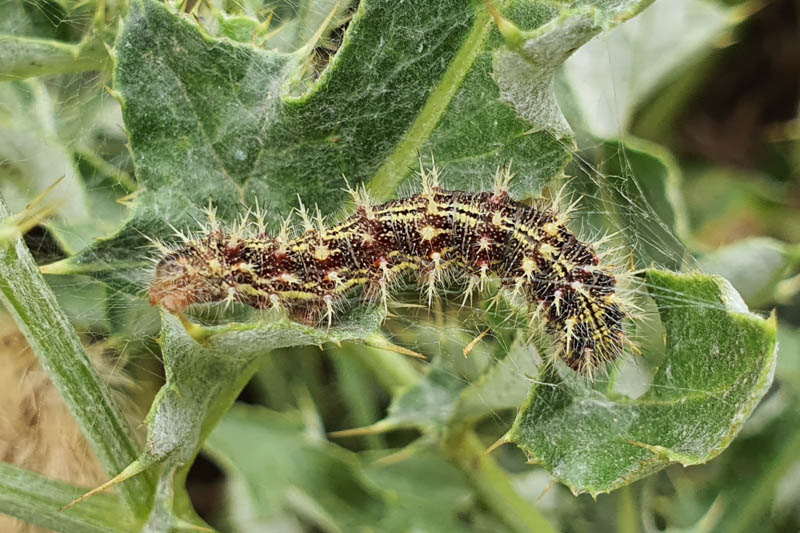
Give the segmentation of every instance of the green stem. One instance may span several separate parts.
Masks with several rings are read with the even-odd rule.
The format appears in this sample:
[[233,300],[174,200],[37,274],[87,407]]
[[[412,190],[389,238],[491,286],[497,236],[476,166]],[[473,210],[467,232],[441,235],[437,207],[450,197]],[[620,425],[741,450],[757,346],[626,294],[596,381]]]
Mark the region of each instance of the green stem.
[[190,523],[197,525],[205,525],[195,511],[186,489],[186,479],[198,453],[203,444],[224,415],[228,412],[243,389],[253,377],[264,359],[269,355],[264,353],[264,357],[257,357],[246,366],[231,387],[225,388],[224,393],[214,399],[213,406],[207,413],[203,422],[197,448],[192,459],[188,461],[176,471],[173,484],[174,496],[174,510],[175,514]]
[[637,512],[635,499],[633,491],[630,486],[625,486],[617,492],[617,531],[620,533],[638,533],[641,531],[639,517]]
[[106,533],[112,530],[119,533],[136,530],[134,524],[125,520],[126,511],[117,496],[112,494],[100,494],[90,501],[62,512],[58,509],[84,491],[82,488],[49,479],[41,475],[0,462],[0,512],[56,531],[83,533]]
[[450,460],[465,473],[485,505],[514,531],[521,533],[557,533],[555,527],[532,505],[520,496],[513,487],[507,473],[495,463],[491,457],[484,455],[485,448],[471,429],[454,430],[444,441],[445,450]]
[[[352,358],[333,356],[332,359],[336,370],[338,389],[346,405],[351,427],[365,427],[381,419],[375,396],[373,382],[370,373],[357,361]],[[361,438],[368,449],[377,449],[386,448],[385,436],[378,434],[365,434]]]
[[[118,406],[113,402],[106,384],[100,379],[83,346],[80,339],[57,302],[55,296],[40,273],[37,265],[21,238],[17,238],[0,248],[0,301],[14,319],[55,386],[59,391],[108,474],[117,474],[139,456],[134,434]],[[140,476],[120,486],[123,499],[139,517],[147,512],[155,481],[149,476]],[[0,197],[0,220],[9,216],[5,203]]]

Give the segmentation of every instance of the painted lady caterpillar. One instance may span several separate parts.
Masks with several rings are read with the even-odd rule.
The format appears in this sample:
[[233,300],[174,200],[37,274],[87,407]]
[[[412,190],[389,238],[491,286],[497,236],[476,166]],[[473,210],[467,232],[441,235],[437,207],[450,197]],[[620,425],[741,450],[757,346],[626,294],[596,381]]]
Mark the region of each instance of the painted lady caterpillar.
[[286,225],[279,236],[270,236],[260,221],[257,235],[248,238],[242,228],[228,233],[219,228],[211,213],[211,229],[198,240],[188,238],[181,249],[166,253],[159,262],[150,292],[151,304],[161,303],[169,312],[179,312],[196,302],[240,301],[256,308],[284,308],[293,319],[309,324],[325,321],[330,324],[338,303],[359,287],[366,299],[386,301],[398,279],[415,272],[430,304],[444,278],[455,273],[464,274],[466,295],[484,288],[490,276],[497,276],[503,286],[522,297],[546,320],[546,327],[558,341],[558,355],[573,369],[589,377],[601,363],[616,359],[626,341],[622,325],[627,315],[617,293],[615,276],[589,244],[582,242],[565,226],[566,213],[558,214],[554,208],[530,207],[510,198],[507,188],[510,173],[500,171],[494,192],[472,193],[439,189],[436,169],[423,173],[423,190],[419,194],[371,206],[365,191],[351,191],[358,205],[357,212],[336,225],[326,228],[321,218],[314,222],[304,208],[299,209],[305,231],[299,237],[291,238]]

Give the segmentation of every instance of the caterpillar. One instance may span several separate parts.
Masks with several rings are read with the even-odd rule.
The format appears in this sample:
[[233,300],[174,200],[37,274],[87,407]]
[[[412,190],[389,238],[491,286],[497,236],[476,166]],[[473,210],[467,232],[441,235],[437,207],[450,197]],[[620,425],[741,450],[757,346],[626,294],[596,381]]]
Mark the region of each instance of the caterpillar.
[[463,278],[465,297],[484,288],[492,276],[515,295],[521,296],[545,323],[545,327],[556,340],[557,355],[579,374],[591,376],[598,366],[619,356],[626,340],[622,325],[627,316],[618,294],[616,277],[591,245],[578,239],[565,225],[566,213],[558,213],[556,207],[529,206],[512,199],[507,191],[511,173],[499,170],[493,191],[477,193],[440,189],[437,169],[422,172],[422,192],[379,204],[371,204],[365,190],[350,190],[359,206],[353,215],[327,228],[321,216],[311,217],[302,204],[299,210],[305,231],[292,238],[286,223],[279,235],[270,235],[259,218],[257,234],[248,237],[242,227],[233,231],[222,230],[211,212],[211,227],[198,239],[186,237],[182,248],[165,252],[157,263],[154,280],[150,288],[150,301],[176,314],[194,303],[238,301],[259,309],[274,308],[286,310],[292,319],[308,324],[330,323],[343,298],[358,290],[368,300],[386,302],[398,281],[414,273],[430,304],[442,282],[457,274]]

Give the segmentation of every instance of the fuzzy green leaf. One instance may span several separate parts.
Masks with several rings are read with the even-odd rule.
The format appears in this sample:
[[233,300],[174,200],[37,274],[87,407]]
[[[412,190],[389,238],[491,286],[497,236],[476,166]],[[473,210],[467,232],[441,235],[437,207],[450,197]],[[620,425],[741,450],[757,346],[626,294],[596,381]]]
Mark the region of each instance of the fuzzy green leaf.
[[[131,219],[119,233],[96,244],[51,272],[91,272],[129,292],[141,288],[143,263],[136,251],[146,244],[144,236],[169,237],[168,222],[178,227],[194,226],[209,201],[217,206],[223,219],[231,219],[246,205],[260,204],[272,222],[289,213],[300,196],[307,205],[318,204],[323,213],[335,214],[345,205],[343,173],[351,184],[367,183],[379,200],[395,196],[399,185],[418,168],[418,158],[432,154],[445,171],[446,185],[469,190],[488,187],[495,169],[512,161],[518,178],[512,183],[514,195],[528,198],[561,173],[570,155],[571,135],[555,106],[551,84],[553,71],[575,48],[603,29],[629,17],[650,2],[627,0],[584,2],[577,8],[555,8],[550,2],[515,0],[503,8],[504,16],[518,26],[523,42],[506,45],[483,4],[463,0],[398,2],[384,0],[361,3],[334,58],[316,80],[309,80],[308,48],[286,54],[208,36],[197,23],[152,0],[134,0],[116,45],[116,81],[141,190]],[[549,107],[538,112],[536,102],[546,102]]]
[[751,314],[730,284],[721,278],[647,270],[645,277],[650,294],[656,303],[665,332],[667,356],[659,367],[647,392],[634,400],[617,393],[605,395],[578,382],[568,380],[534,387],[508,436],[523,449],[532,461],[540,463],[575,492],[599,493],[613,490],[675,462],[686,465],[706,462],[724,450],[741,428],[771,384],[776,362],[776,335],[774,318],[766,320]]
[[276,348],[356,340],[368,338],[378,326],[382,316],[371,311],[353,315],[343,324],[324,332],[283,319],[249,324],[234,324],[212,328],[194,327],[193,334],[201,340],[192,337],[177,318],[166,313],[162,315],[162,347],[167,381],[157,395],[147,417],[148,437],[145,451],[129,469],[132,473],[160,464],[161,477],[149,523],[153,528],[157,524],[178,524],[181,520],[197,523],[182,487],[184,477],[199,447],[222,416],[227,411],[259,365],[261,357]]
[[203,428],[204,421],[212,411],[216,422],[247,380],[241,383],[241,374],[257,359],[271,350],[288,346],[320,345],[327,342],[339,343],[348,340],[362,340],[371,336],[381,319],[378,313],[364,313],[349,317],[350,321],[325,332],[284,319],[276,321],[260,322],[246,325],[238,324],[205,329],[200,335],[207,339],[199,342],[192,338],[177,318],[164,312],[162,316],[162,341],[167,381],[156,398],[147,419],[148,431],[147,453],[160,460],[168,456],[181,463],[192,458],[202,437],[210,428]]

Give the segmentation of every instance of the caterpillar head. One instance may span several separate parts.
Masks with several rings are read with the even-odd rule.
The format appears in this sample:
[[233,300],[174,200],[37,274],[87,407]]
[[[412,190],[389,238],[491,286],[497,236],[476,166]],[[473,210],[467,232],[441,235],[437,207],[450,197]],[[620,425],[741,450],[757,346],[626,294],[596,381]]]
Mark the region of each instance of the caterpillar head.
[[225,300],[232,292],[230,263],[236,254],[235,243],[230,242],[221,232],[213,232],[201,240],[188,242],[184,248],[168,254],[160,260],[156,267],[155,278],[150,290],[150,305],[162,304],[169,312],[175,313],[185,310],[190,304]]

